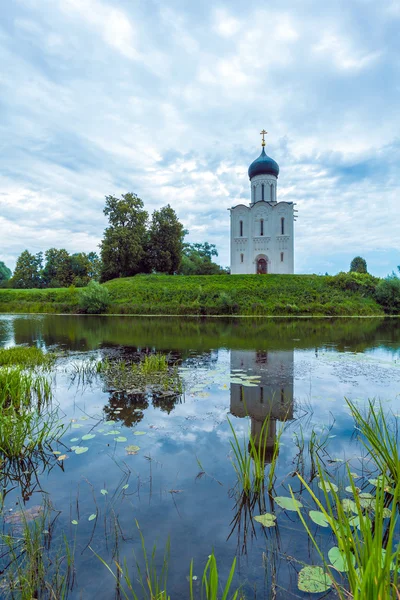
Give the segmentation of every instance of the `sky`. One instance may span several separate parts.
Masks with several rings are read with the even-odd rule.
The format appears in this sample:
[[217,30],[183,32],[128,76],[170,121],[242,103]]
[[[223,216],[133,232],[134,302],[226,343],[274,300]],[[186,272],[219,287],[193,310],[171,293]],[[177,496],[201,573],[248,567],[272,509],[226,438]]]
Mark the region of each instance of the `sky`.
[[34,253],[58,246],[72,252],[97,250],[107,223],[103,210],[106,195],[133,192],[142,198],[149,213],[169,203],[189,232],[186,241],[215,243],[220,264],[229,266],[229,207],[251,201],[247,167],[261,152],[259,131],[268,130],[266,152],[279,163],[278,200],[295,201],[298,215],[295,227],[295,273],[333,273],[348,269],[353,256],[365,256],[370,273],[384,277],[400,264],[400,35],[400,0],[337,0],[328,3],[321,0],[212,1],[155,0],[1,0],[0,7],[0,258],[12,269],[19,254],[26,249]]

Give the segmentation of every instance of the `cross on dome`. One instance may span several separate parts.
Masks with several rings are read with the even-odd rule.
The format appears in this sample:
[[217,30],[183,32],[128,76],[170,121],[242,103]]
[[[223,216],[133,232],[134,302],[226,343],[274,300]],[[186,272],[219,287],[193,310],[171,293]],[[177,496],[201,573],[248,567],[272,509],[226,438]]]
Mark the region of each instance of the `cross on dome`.
[[260,133],[261,136],[262,134],[262,147],[265,147],[265,138],[264,136],[268,133],[264,128]]

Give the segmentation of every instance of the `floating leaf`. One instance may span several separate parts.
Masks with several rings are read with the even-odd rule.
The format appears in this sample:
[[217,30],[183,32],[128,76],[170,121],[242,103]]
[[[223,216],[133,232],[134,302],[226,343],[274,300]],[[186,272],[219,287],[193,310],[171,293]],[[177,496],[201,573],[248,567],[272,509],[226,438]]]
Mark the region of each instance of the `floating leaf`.
[[[333,547],[328,551],[328,556],[331,563],[334,568],[341,572],[346,572],[349,570],[347,560],[345,554],[340,551],[338,547]],[[353,566],[355,563],[355,558],[352,554],[352,559]]]
[[87,450],[88,452],[88,447],[81,447],[79,446],[75,448],[75,453],[78,454],[82,454],[86,452]]
[[73,438],[69,441],[74,442],[79,441],[79,438],[75,437]]
[[74,451],[80,446],[74,446],[76,445],[72,446],[71,445],[71,450]]
[[[338,490],[338,486],[335,484],[329,481],[324,481],[319,481],[318,483],[318,487],[323,490],[326,489],[326,490],[328,493],[332,490],[335,492],[339,491]],[[324,486],[325,483],[325,487]]]
[[255,516],[254,515],[254,520],[261,523],[264,527],[274,527],[275,525],[276,516],[270,513],[264,513],[266,514]]
[[122,490],[124,490],[128,489],[129,485],[130,484],[124,484],[126,485],[122,486]]
[[310,518],[318,525],[322,526],[323,527],[329,527],[330,525],[329,521],[325,515],[322,512],[314,510],[310,510],[309,513]]
[[356,503],[352,500],[346,498],[342,500],[342,504],[343,508],[346,512],[352,512],[356,514],[358,514],[358,511]]
[[277,504],[282,508],[285,510],[293,511],[297,511],[297,508],[301,508],[303,505],[297,500],[290,497],[275,497],[274,499]]
[[105,436],[114,435],[118,435],[120,432],[120,430],[112,430],[104,434]]
[[136,431],[135,430],[134,435],[146,435],[146,432],[142,431]]
[[140,447],[135,445],[130,445],[125,448],[128,454],[136,454],[140,449]]
[[392,511],[388,508],[383,508],[382,514],[383,516],[383,518],[390,518],[392,514]]
[[115,424],[115,421],[113,420],[107,420],[109,421],[105,421],[104,424],[105,425],[110,425]]
[[62,453],[59,451],[55,450],[51,452],[55,455],[59,455]]
[[331,587],[332,582],[328,575],[324,572],[323,568],[316,566],[306,566],[299,572],[298,577],[298,588],[302,591],[312,593],[321,593],[327,590]]
[[70,522],[74,525],[78,525],[78,521],[77,520],[73,520]]
[[100,492],[102,495],[107,495],[108,493],[109,492],[105,489],[101,489]]
[[76,429],[79,428],[83,427],[83,425],[79,423],[73,423],[72,426],[72,428]]
[[114,441],[119,442],[126,442],[127,440],[127,438],[123,436],[119,436],[115,438],[114,437]]
[[87,416],[81,416],[80,419],[83,420],[87,420],[90,418]]
[[87,434],[83,436],[82,435],[82,440],[89,440],[94,438],[95,436],[95,434]]
[[[353,494],[353,490],[352,486],[347,486],[345,489],[345,491],[351,494]],[[358,494],[360,492],[360,488],[356,487],[355,486],[355,490]]]
[[65,460],[69,458],[68,455],[64,454],[59,456],[58,456],[57,460],[60,461],[61,461]]
[[90,515],[88,519],[88,521],[92,521],[92,520],[96,519],[97,515],[94,513]]
[[369,509],[373,509],[375,504],[375,499],[373,495],[369,493],[362,493],[360,494],[359,495],[359,499],[360,505],[364,508]]

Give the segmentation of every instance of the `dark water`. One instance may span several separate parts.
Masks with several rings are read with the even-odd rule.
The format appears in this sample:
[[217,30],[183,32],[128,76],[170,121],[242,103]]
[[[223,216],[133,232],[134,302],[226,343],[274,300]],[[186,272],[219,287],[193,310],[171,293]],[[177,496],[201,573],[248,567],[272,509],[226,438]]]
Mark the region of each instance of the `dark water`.
[[[354,439],[354,425],[345,401],[346,397],[362,405],[370,398],[380,399],[396,416],[400,416],[400,322],[395,319],[208,320],[152,318],[0,315],[0,346],[26,344],[66,351],[57,366],[54,382],[56,399],[71,426],[58,449],[70,457],[61,465],[55,456],[46,468],[39,469],[36,481],[28,473],[22,482],[8,482],[4,501],[6,514],[25,498],[26,509],[39,505],[45,492],[55,511],[60,511],[55,527],[55,539],[64,533],[75,547],[76,582],[69,598],[117,599],[113,577],[90,550],[89,545],[108,562],[128,560],[133,577],[133,551],[140,552],[137,519],[149,548],[156,542],[161,554],[169,536],[171,544],[169,590],[172,599],[187,598],[189,563],[194,558],[194,573],[199,577],[213,548],[224,580],[234,557],[238,558],[236,577],[246,590],[246,598],[272,598],[309,597],[297,589],[297,573],[304,564],[322,564],[308,541],[297,514],[274,507],[266,494],[265,504],[253,506],[253,515],[276,510],[278,527],[269,530],[250,520],[245,508],[238,515],[238,493],[230,443],[229,417],[239,439],[258,434],[267,415],[272,415],[269,446],[272,453],[274,437],[287,420],[281,439],[273,496],[290,496],[289,488],[301,492],[296,470],[309,477],[310,465],[301,448],[313,434],[326,441],[323,457],[335,481],[345,484],[345,460],[350,460],[353,471],[361,467],[361,449]],[[139,352],[170,352],[171,361],[177,361],[185,392],[180,396],[142,395],[133,390],[105,391],[105,386],[97,379],[79,385],[70,378],[74,367],[90,356],[135,356]],[[85,445],[89,450],[80,456],[69,450],[73,444]],[[329,531],[317,532],[322,544],[330,548]],[[135,455],[128,454],[124,448],[133,443],[141,448]],[[85,442],[80,439],[89,432],[96,436]],[[127,442],[114,442],[115,435],[127,438]],[[312,508],[310,500],[301,496],[306,506]],[[96,513],[98,518],[89,522],[89,515]],[[112,419],[115,423],[107,426],[103,421]],[[119,433],[105,435],[111,428]]]

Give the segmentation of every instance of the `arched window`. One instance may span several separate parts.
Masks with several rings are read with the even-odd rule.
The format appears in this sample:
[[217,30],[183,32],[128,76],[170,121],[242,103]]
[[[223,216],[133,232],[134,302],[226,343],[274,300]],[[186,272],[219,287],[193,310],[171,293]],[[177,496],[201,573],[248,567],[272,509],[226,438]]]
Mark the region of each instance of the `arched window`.
[[240,237],[243,237],[243,221],[241,220],[240,219],[239,226],[240,234],[239,232]]
[[262,219],[260,219],[260,236],[263,236],[264,234],[264,220]]
[[253,203],[255,203],[256,197],[256,187],[255,184],[252,188],[252,195]]
[[242,252],[240,256],[241,263],[245,262],[244,261],[244,255]]
[[284,260],[284,254],[282,251],[280,255],[281,257],[281,262],[285,261]]
[[283,216],[281,219],[281,235],[284,235],[285,231],[285,220]]
[[274,188],[273,184],[271,184],[270,189],[270,199],[272,203],[274,200]]
[[265,186],[263,183],[261,186],[262,197],[261,198],[263,202],[265,198],[264,197],[264,192]]

